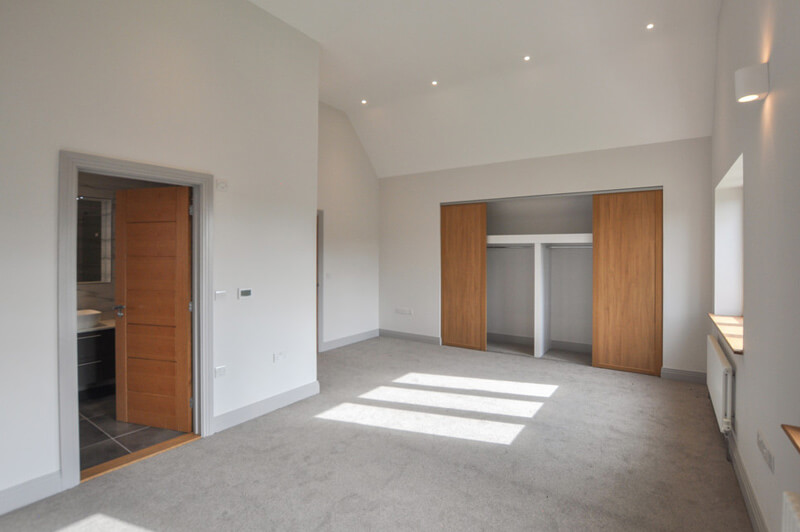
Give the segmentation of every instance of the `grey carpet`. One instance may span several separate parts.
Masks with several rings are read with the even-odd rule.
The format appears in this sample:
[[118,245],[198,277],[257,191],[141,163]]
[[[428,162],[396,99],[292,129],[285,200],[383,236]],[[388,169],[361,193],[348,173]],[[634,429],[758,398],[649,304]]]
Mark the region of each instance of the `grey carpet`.
[[517,355],[533,356],[534,352],[534,346],[495,340],[487,340],[487,351],[495,353],[501,353]]
[[[319,358],[320,395],[236,427],[83,484],[71,490],[0,517],[0,530],[55,530],[99,514],[102,523],[119,522],[152,531],[195,530],[499,530],[722,531],[751,530],[744,504],[703,386],[546,360],[435,346],[403,340],[380,338],[324,353]],[[532,419],[380,402],[358,397],[380,386],[419,390],[432,388],[391,382],[411,372],[439,375],[558,385],[551,397],[532,398],[477,391],[437,390],[479,397],[503,397],[544,403]],[[524,424],[510,446],[352,424],[314,417],[345,402],[365,406],[383,406],[410,412],[445,414],[460,418]]]
[[582,353],[563,350],[552,349],[544,354],[542,358],[587,366],[592,366],[592,357],[591,353]]

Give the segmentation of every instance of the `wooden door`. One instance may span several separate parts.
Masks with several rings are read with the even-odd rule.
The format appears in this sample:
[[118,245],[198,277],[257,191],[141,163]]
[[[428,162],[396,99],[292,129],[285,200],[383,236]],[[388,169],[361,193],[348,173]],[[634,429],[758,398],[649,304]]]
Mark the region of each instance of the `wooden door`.
[[594,366],[648,374],[660,376],[662,364],[662,190],[594,195],[593,201],[593,342],[592,357]]
[[441,252],[442,292],[441,297],[442,313],[442,344],[481,350],[486,350],[486,249],[487,245],[486,228],[486,203],[441,206]]
[[118,420],[187,432],[192,430],[191,311],[191,256],[190,189],[186,187],[163,187],[159,188],[125,190],[116,192],[115,241],[115,304],[126,307],[116,317],[116,364],[117,416]]

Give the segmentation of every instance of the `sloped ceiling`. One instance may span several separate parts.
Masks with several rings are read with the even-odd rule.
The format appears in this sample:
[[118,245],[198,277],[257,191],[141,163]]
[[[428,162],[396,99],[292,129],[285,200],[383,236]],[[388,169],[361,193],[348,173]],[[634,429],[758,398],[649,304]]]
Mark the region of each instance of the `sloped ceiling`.
[[[250,0],[322,44],[320,99],[348,114],[380,177],[544,156],[707,136],[711,135],[717,24],[720,0]],[[652,21],[653,31],[644,27]]]

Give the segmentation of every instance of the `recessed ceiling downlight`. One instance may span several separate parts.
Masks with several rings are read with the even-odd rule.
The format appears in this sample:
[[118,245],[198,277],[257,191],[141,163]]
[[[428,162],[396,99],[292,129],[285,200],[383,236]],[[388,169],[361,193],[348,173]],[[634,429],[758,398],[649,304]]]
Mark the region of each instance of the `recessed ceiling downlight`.
[[361,102],[362,105],[367,105],[368,101],[366,99],[362,99]]
[[646,29],[649,30],[653,30],[655,26],[654,23],[649,23],[646,25]]
[[436,86],[438,85],[438,81],[434,80],[431,83],[432,86]]
[[531,59],[532,58],[528,55],[527,55],[523,57],[523,59],[525,62],[529,62]]

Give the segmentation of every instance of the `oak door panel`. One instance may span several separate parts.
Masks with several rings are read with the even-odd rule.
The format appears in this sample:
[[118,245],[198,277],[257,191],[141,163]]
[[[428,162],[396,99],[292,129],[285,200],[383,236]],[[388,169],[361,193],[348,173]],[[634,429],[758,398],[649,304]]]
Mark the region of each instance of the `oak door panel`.
[[176,351],[175,348],[175,327],[169,327],[129,324],[128,331],[127,351],[130,358],[138,358],[150,360],[165,360],[175,362]]
[[481,350],[486,350],[486,203],[451,205],[441,207],[441,286],[442,344]]
[[662,192],[658,190],[594,195],[593,201],[593,342],[592,359],[595,366],[656,375],[660,375],[662,363]]
[[115,304],[125,306],[124,315],[117,318],[117,419],[124,421],[186,432],[192,430],[191,314],[189,306],[191,298],[191,251],[189,203],[190,189],[186,187],[162,187],[118,191],[116,197]]
[[132,257],[153,257],[160,256],[175,257],[177,242],[176,224],[172,222],[147,222],[143,223],[130,223],[126,229],[127,247],[127,256]]

